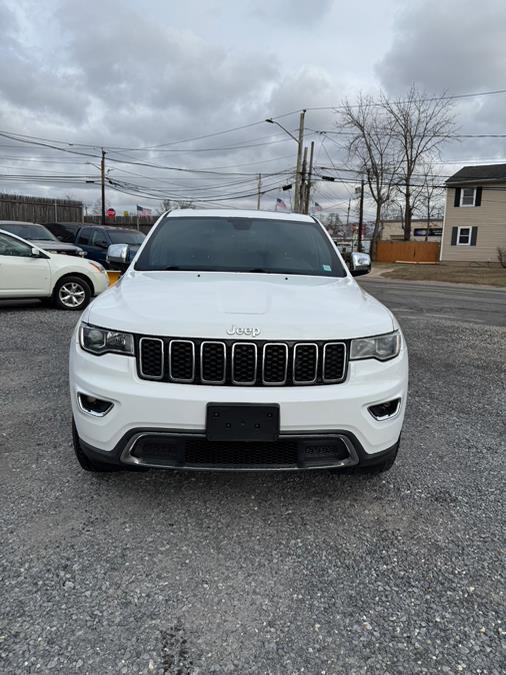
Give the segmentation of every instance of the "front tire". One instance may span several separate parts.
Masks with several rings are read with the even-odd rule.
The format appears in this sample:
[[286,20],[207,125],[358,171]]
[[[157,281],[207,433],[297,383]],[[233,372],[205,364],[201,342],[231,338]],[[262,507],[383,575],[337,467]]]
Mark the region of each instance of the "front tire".
[[112,472],[121,471],[121,466],[90,459],[86,456],[82,449],[76,426],[74,420],[72,420],[72,433],[73,445],[76,457],[82,469],[89,472]]
[[78,276],[69,275],[64,277],[58,281],[54,289],[53,296],[53,300],[54,304],[58,309],[70,311],[78,311],[82,310],[89,304],[92,294],[90,286],[85,280]]

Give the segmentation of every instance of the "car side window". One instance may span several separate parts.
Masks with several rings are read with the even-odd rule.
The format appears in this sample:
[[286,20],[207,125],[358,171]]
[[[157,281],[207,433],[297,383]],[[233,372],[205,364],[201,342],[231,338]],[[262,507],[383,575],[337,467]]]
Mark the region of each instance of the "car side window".
[[0,233],[0,256],[27,257],[32,257],[32,247],[25,243]]
[[90,237],[91,229],[89,228],[83,228],[79,233],[78,239],[75,243],[80,244],[89,245],[90,241]]
[[96,229],[93,232],[91,239],[91,245],[95,246],[99,248],[105,249],[108,247],[108,243],[107,238],[104,232],[100,230]]

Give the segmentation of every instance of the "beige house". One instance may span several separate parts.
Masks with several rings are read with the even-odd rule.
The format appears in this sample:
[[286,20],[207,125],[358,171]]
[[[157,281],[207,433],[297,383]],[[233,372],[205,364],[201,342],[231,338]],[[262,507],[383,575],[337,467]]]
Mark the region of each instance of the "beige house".
[[473,262],[498,263],[498,247],[506,248],[506,164],[466,166],[447,180],[447,198],[440,257],[441,262]]
[[[388,241],[392,240],[396,241],[400,241],[404,240],[403,222],[398,219],[384,219],[382,223],[380,238],[382,240]],[[412,219],[411,241],[425,241],[426,237],[427,223],[427,219]],[[435,242],[441,241],[442,230],[443,222],[443,218],[432,218],[429,223],[428,241]]]

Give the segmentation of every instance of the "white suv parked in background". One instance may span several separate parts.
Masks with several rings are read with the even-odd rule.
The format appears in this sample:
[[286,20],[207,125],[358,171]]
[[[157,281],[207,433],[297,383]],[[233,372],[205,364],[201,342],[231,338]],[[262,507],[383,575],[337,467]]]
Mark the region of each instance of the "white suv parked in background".
[[[184,210],[167,213],[158,220],[121,281],[101,296],[84,312],[72,338],[70,353],[70,390],[74,420],[73,433],[76,455],[83,468],[93,471],[150,467],[207,469],[298,469],[360,467],[376,471],[389,469],[397,454],[406,404],[408,380],[408,359],[405,341],[394,315],[357,285],[322,225],[311,216],[253,211]],[[126,259],[126,246],[109,249],[110,260]]]
[[76,311],[84,309],[88,304],[91,298],[105,290],[109,283],[107,273],[101,264],[74,256],[49,253],[17,236],[0,229],[0,299],[17,299],[34,298],[49,301],[60,309]]

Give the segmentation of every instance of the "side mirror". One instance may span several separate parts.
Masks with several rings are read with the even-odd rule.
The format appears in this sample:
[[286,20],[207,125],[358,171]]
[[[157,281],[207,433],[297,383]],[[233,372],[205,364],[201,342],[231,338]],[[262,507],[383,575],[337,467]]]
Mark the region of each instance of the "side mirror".
[[129,246],[126,244],[113,244],[108,247],[106,259],[108,263],[117,263],[115,264],[125,265],[127,262],[129,254]]
[[45,258],[48,257],[44,254],[38,249],[34,247],[32,247],[31,250],[31,257],[36,258]]
[[357,276],[366,274],[370,272],[371,266],[371,259],[369,254],[357,252],[353,252],[351,255],[351,260],[350,271],[353,276]]

